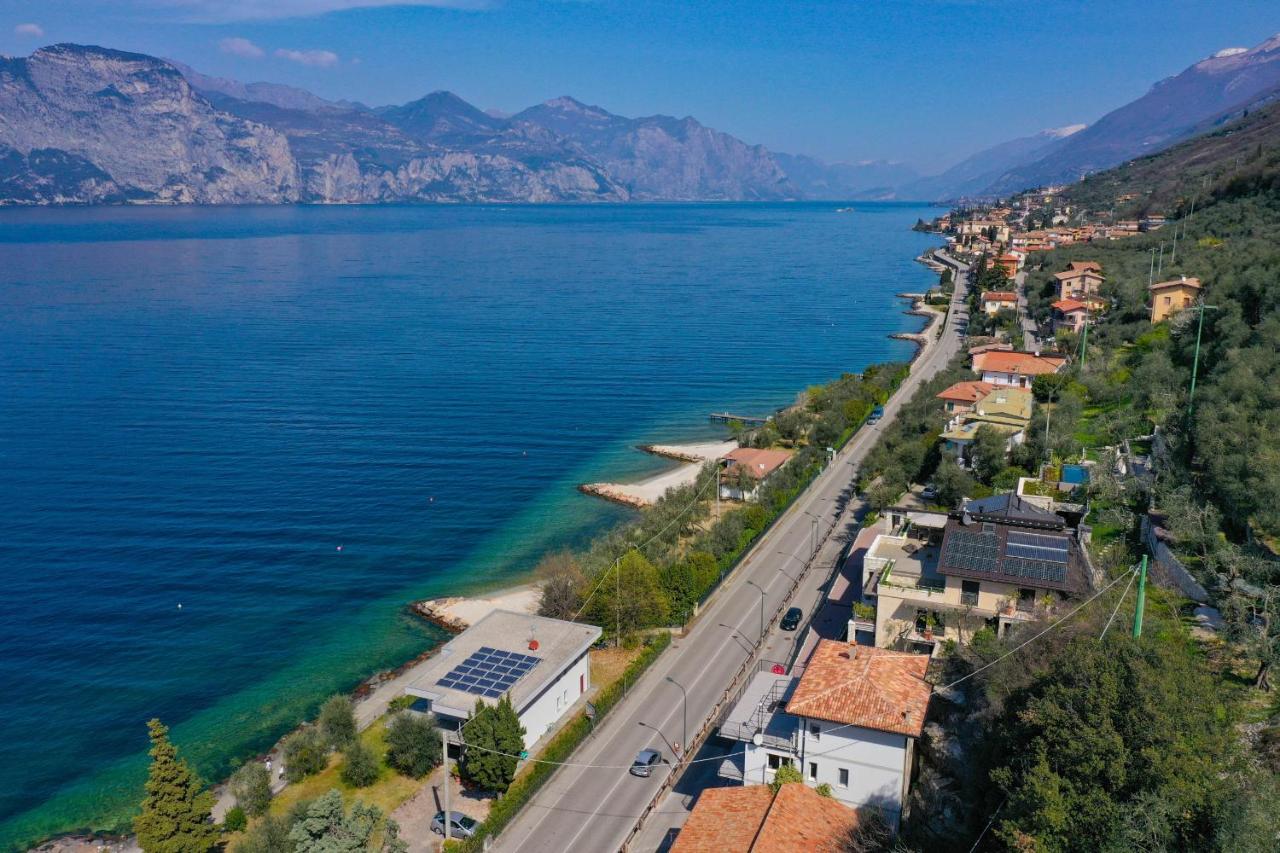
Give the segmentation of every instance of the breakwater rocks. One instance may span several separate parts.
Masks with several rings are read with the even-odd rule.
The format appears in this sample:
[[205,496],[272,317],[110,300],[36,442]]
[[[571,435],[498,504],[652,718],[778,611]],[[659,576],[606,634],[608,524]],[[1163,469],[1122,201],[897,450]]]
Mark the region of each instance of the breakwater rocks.
[[602,483],[590,483],[578,485],[578,491],[637,509],[648,507],[649,502],[636,495],[627,493],[618,484]]

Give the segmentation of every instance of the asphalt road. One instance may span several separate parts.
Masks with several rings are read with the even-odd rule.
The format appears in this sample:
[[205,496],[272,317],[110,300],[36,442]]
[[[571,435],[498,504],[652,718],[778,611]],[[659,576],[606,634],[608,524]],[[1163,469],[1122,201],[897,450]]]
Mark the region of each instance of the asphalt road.
[[[822,545],[810,571],[805,575],[792,601],[811,615],[842,547],[839,535],[859,503],[850,488],[857,468],[878,437],[878,428],[863,428],[754,548],[703,610],[687,636],[675,641],[603,722],[600,728],[551,779],[494,844],[494,850],[539,853],[617,851],[673,766],[664,763],[647,779],[630,775],[627,768],[641,748],[659,748],[669,762],[673,759],[671,744],[684,744],[708,716],[761,635],[761,599],[767,621],[787,596],[813,548],[815,519]],[[885,406],[884,423],[888,423],[922,383],[942,369],[959,348],[964,318],[964,287],[957,288],[942,337],[931,343],[915,362],[911,374]],[[782,634],[767,622],[764,659],[787,660],[802,632]],[[659,843],[648,841],[662,826],[655,825],[640,836],[633,849],[655,849]],[[690,771],[690,779],[713,776],[704,765]],[[665,802],[654,819],[659,825],[668,813]]]

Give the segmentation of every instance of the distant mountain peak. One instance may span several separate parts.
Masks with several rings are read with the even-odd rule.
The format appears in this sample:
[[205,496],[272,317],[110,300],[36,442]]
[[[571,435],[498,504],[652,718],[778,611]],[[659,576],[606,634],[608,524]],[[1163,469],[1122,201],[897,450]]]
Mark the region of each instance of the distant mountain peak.
[[1077,123],[1055,128],[1046,129],[1043,133],[1044,135],[1055,138],[1065,138],[1073,135],[1085,129],[1089,125],[1082,123]]
[[1210,59],[1220,59],[1248,52],[1249,49],[1245,47],[1232,47],[1223,49],[1211,55]]

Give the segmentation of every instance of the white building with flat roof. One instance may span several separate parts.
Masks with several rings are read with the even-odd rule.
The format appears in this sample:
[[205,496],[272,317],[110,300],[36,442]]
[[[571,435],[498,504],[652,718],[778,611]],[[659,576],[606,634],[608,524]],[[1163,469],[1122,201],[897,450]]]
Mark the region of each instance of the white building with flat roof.
[[423,700],[414,709],[433,713],[444,729],[455,729],[472,716],[478,700],[493,705],[504,695],[508,695],[525,731],[524,740],[526,747],[536,743],[591,688],[589,650],[602,633],[600,627],[497,609],[448,642],[431,660],[423,672],[404,689],[407,695]]

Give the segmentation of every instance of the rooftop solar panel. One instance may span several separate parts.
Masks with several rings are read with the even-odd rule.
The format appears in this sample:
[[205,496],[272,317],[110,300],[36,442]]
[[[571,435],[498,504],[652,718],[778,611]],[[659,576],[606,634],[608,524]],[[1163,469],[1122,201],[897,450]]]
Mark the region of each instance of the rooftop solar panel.
[[474,652],[437,681],[439,686],[459,690],[488,698],[496,698],[509,689],[542,659],[535,656],[501,650],[485,646]]

